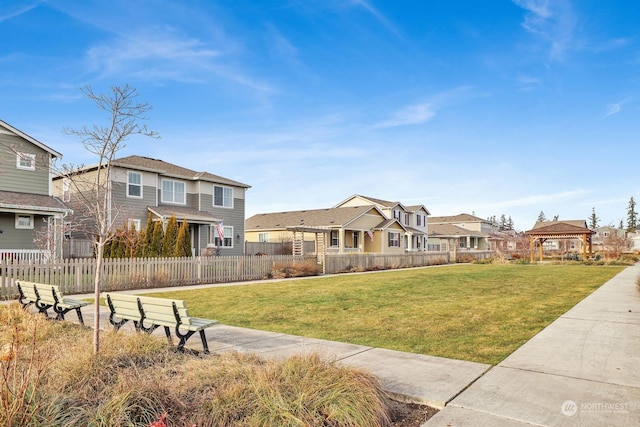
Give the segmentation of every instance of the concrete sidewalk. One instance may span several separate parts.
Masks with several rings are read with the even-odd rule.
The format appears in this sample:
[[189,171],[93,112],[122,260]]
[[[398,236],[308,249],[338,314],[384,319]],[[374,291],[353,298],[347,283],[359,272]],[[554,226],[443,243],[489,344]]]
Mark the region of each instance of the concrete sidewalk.
[[640,275],[640,263],[617,275],[526,343],[501,363],[486,373],[425,424],[425,426],[523,426],[527,425],[546,426],[623,426],[640,425],[640,293],[635,284]]
[[[328,359],[349,366],[360,368],[376,376],[390,395],[400,400],[424,404],[441,409],[462,390],[486,372],[492,366],[484,364],[409,353],[344,343],[224,325],[218,325],[206,330],[207,341],[211,353],[222,353],[232,351],[262,355],[269,358],[278,359],[298,354],[317,353]],[[100,329],[111,328],[108,319],[109,309],[101,306],[100,315]],[[187,347],[200,351],[203,347],[197,333],[187,342]],[[84,321],[87,326],[93,326],[93,310],[86,308],[83,312]],[[153,334],[166,339],[163,329],[159,328]],[[70,321],[77,321],[74,313],[70,313],[65,317]],[[134,332],[133,327],[130,322],[122,328]],[[154,288],[153,292],[163,291]]]
[[[640,424],[640,295],[635,282],[640,275],[640,263],[624,270],[535,336],[497,366],[401,352],[223,325],[206,329],[207,342],[212,353],[235,351],[258,354],[273,358],[281,358],[296,354],[316,352],[345,365],[361,368],[378,377],[387,391],[400,400],[426,404],[442,410],[423,426],[558,426],[623,426]],[[101,328],[109,328],[108,309],[101,307]],[[93,310],[86,308],[83,312],[86,326],[93,325]],[[195,336],[187,343],[190,348],[202,350],[200,340]],[[160,292],[165,289],[128,291],[132,293]],[[76,322],[75,313],[69,313],[68,320]],[[161,328],[153,333],[165,338]]]

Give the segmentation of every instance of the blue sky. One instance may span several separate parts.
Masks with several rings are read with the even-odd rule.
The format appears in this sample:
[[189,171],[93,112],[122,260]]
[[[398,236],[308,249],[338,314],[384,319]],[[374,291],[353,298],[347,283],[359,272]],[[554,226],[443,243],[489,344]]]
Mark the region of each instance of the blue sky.
[[587,219],[594,207],[602,225],[625,222],[629,198],[640,200],[638,139],[640,126],[640,2],[587,0],[406,0],[225,0],[221,1],[119,0],[2,0],[0,8],[0,118],[64,154],[64,163],[89,164],[97,162],[75,138],[61,133],[63,127],[74,128],[104,122],[104,117],[78,90],[87,84],[100,94],[113,85],[132,85],[152,107],[147,125],[161,134],[162,140],[132,138],[121,155],[147,155],[249,184],[246,214],[330,207],[354,194],[425,205],[434,216],[470,213],[480,217],[511,215],[517,229],[529,230],[540,212],[563,219]]

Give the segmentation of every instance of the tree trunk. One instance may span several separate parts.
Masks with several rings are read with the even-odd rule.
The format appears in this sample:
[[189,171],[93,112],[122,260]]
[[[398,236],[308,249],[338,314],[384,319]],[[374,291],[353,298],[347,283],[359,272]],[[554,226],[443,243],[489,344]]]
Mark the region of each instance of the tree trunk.
[[100,291],[103,272],[103,255],[104,245],[99,243],[96,246],[96,270],[94,278],[94,300],[95,298],[94,309],[95,313],[94,318],[93,349],[95,355],[99,354],[99,343],[100,321]]

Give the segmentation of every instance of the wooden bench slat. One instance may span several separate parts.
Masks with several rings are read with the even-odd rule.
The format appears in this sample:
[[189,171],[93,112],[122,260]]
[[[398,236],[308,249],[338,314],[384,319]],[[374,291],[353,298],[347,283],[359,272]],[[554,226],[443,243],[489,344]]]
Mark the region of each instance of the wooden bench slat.
[[158,327],[164,327],[168,339],[170,340],[169,328],[173,328],[180,339],[178,349],[183,350],[186,341],[196,332],[200,333],[205,353],[209,352],[204,330],[219,323],[217,320],[213,320],[190,317],[184,301],[153,297],[139,296],[129,294],[105,293],[111,311],[110,322],[118,330],[128,319],[137,322],[135,328],[150,333]]
[[58,286],[40,283],[21,281],[17,281],[19,290],[21,294],[20,302],[27,306],[22,300],[27,300],[32,303],[44,314],[48,316],[47,310],[52,307],[57,315],[56,318],[64,321],[64,315],[69,311],[76,310],[77,315],[80,323],[84,325],[82,314],[80,308],[90,304],[89,302],[65,297],[60,290]]

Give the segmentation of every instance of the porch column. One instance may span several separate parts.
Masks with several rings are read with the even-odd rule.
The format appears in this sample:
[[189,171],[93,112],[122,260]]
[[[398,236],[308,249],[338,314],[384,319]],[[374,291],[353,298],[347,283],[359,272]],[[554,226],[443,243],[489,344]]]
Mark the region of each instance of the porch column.
[[345,237],[346,237],[344,228],[341,227],[339,230],[339,253],[344,253],[345,251]]

